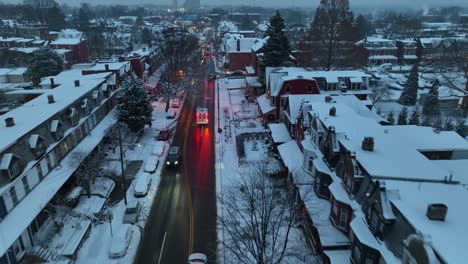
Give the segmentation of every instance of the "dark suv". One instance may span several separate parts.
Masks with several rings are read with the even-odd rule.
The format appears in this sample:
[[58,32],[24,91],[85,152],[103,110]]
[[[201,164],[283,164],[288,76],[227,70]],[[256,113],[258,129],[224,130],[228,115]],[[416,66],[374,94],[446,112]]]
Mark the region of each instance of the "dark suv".
[[178,167],[180,163],[180,156],[181,156],[180,152],[180,148],[177,146],[172,146],[169,151],[166,162],[166,166],[171,166]]

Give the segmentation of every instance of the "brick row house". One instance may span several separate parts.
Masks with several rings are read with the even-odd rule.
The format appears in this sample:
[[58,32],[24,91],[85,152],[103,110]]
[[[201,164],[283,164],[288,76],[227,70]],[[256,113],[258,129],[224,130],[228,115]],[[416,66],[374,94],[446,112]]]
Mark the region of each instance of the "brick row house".
[[73,162],[72,153],[76,151],[91,152],[99,147],[107,129],[116,122],[114,114],[109,114],[116,105],[116,90],[119,84],[115,82],[116,78],[109,78],[112,73],[94,78],[79,78],[79,74],[73,73],[66,76],[75,79],[63,78],[66,74],[48,79],[51,89],[34,99],[2,116],[4,124],[0,126],[0,133],[2,137],[0,144],[0,235],[1,239],[0,248],[0,263],[6,263],[10,264],[19,263],[29,250],[44,239],[44,231],[52,222],[51,215],[47,213],[48,203],[60,192],[61,188],[71,181],[78,181],[73,174],[80,163]]
[[266,38],[255,38],[251,37],[247,38],[242,35],[238,34],[225,34],[223,41],[223,48],[225,51],[225,55],[227,66],[227,71],[241,71],[246,72],[250,75],[257,75],[259,72],[260,62],[259,56],[263,51],[263,46],[266,42]]
[[[311,186],[313,195],[305,201],[307,219],[303,224],[309,243],[316,255],[322,256],[324,263],[461,263],[468,257],[462,249],[465,237],[459,234],[467,231],[466,225],[456,219],[464,219],[463,203],[468,197],[468,191],[462,186],[468,182],[464,169],[468,164],[468,143],[454,132],[438,132],[429,127],[405,126],[382,126],[379,117],[370,111],[353,96],[324,96],[308,97],[303,103],[300,116],[308,116],[299,119],[303,127],[303,136],[279,146],[281,156],[289,168],[291,181],[298,186],[301,195],[307,196],[306,186]],[[297,160],[301,157],[303,161],[298,170]],[[289,146],[289,152],[280,150]],[[343,234],[349,241],[338,234]],[[322,216],[326,215],[327,221]]]

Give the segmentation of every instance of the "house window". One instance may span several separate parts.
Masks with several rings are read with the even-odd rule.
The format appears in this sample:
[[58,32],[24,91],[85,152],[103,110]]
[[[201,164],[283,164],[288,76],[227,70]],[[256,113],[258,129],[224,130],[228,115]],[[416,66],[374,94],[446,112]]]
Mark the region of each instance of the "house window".
[[75,108],[71,108],[69,112],[69,116],[72,126],[76,126],[78,124],[79,120],[79,116],[77,110]]
[[17,194],[15,188],[16,187],[13,187],[9,190],[10,196],[14,205],[16,205],[18,203],[18,199]]
[[339,225],[340,227],[345,228],[346,228],[348,217],[348,210],[345,208],[341,208],[340,218]]
[[308,168],[307,166],[308,171],[312,173],[313,171],[313,159],[311,158],[309,158],[308,163]]
[[286,85],[286,90],[285,88],[286,93],[290,93],[291,91],[291,87],[288,83],[288,85]]
[[10,176],[13,178],[17,177],[22,172],[22,168],[20,162],[17,160],[13,160],[10,167],[9,172],[10,170]]
[[332,210],[334,219],[338,214],[338,206],[336,201],[334,201],[332,205]]
[[26,193],[29,193],[30,189],[30,186],[29,185],[27,176],[24,176],[22,179],[22,180]]
[[374,207],[371,209],[370,218],[370,229],[374,235],[381,239],[383,238],[383,233],[384,225],[382,221],[381,221],[375,208]]
[[36,168],[38,173],[39,179],[43,179],[44,178],[44,174],[43,173],[40,165],[36,166]]
[[312,92],[312,86],[310,83],[307,87],[307,90],[309,93]]
[[286,105],[286,98],[282,98],[280,99],[281,103],[281,107],[284,109]]

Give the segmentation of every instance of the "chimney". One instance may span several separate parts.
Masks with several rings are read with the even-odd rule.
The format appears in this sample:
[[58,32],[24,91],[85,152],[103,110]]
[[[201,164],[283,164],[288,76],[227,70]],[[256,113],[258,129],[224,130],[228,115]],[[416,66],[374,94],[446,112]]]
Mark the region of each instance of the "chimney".
[[79,87],[80,85],[80,81],[78,80],[76,80],[74,81],[75,87]]
[[429,204],[427,208],[426,216],[431,220],[444,221],[448,210],[448,207],[444,204],[440,204]]
[[374,138],[372,137],[365,137],[362,142],[362,149],[365,151],[373,151],[374,149]]
[[11,127],[15,125],[14,120],[14,118],[13,117],[9,117],[5,119],[6,127]]
[[330,96],[325,96],[325,101],[326,103],[330,103],[332,101],[332,97]]
[[55,102],[54,97],[54,96],[50,94],[46,97],[48,98],[48,103],[51,104]]
[[240,51],[240,39],[237,39],[237,51]]
[[336,108],[335,107],[331,107],[329,111],[329,115],[332,116],[336,116]]
[[54,80],[54,78],[50,78],[50,85],[51,89],[53,89],[55,85]]
[[142,48],[142,51],[145,52],[146,52],[146,48]]
[[105,65],[105,70],[108,71],[109,71],[109,64],[105,64],[104,67]]

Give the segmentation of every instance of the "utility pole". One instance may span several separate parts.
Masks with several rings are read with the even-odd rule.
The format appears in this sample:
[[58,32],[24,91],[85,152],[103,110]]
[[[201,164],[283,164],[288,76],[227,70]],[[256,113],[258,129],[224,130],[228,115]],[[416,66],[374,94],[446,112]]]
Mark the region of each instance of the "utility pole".
[[217,88],[217,100],[218,112],[217,119],[218,123],[217,121],[218,125],[218,133],[222,133],[222,129],[220,127],[220,109],[219,92],[220,92],[219,89],[219,82],[216,82]]
[[121,123],[117,123],[118,128],[119,140],[120,158],[121,167],[122,181],[122,187],[124,191],[124,202],[126,206],[127,204],[127,195],[126,180],[124,170],[123,150],[122,143],[122,138],[121,129],[122,125]]

